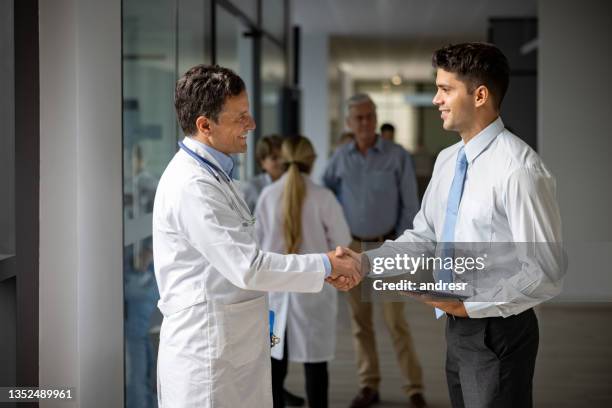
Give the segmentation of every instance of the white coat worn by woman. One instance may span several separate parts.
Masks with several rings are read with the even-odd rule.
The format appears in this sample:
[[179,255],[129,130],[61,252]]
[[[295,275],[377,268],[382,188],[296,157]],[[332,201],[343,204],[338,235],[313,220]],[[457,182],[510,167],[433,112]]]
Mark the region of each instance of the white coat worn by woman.
[[[296,362],[319,362],[334,359],[337,306],[337,290],[330,285],[325,285],[319,293],[269,292],[269,306],[276,314],[274,332],[280,339],[280,343],[272,348],[271,356],[282,360],[285,337],[289,337],[289,360]],[[341,207],[331,191],[314,183],[308,176],[303,175],[307,192],[302,211],[302,241],[298,253],[305,254],[326,252],[338,246],[348,246],[351,241],[351,235]],[[258,241],[262,250],[284,254],[287,250],[283,240],[282,221],[282,196],[287,176],[285,173],[280,179],[263,190],[257,205],[256,216],[257,220],[256,227]]]
[[[308,177],[316,158],[312,144],[303,135],[284,139],[281,149],[281,157],[287,171],[279,180],[263,190],[256,208],[257,224],[256,228],[258,240],[263,250],[281,253],[322,253],[339,246],[347,246],[351,240],[350,232],[341,207],[330,190],[316,185]],[[328,376],[326,362],[334,358],[337,305],[337,291],[331,287],[324,287],[321,292],[312,294],[277,292],[269,293],[270,309],[276,313],[274,332],[281,341],[272,350],[272,373],[274,407],[283,405],[283,387],[288,360],[305,363],[306,388],[309,406],[328,407]],[[286,348],[289,356],[284,356]]]
[[[210,172],[182,148],[170,162],[158,184],[153,215],[153,236],[156,274],[160,295],[159,307],[165,317],[161,328],[158,361],[158,396],[160,407],[171,408],[202,407],[227,408],[272,406],[270,375],[270,348],[267,295],[262,291],[275,290],[318,292],[323,286],[325,271],[322,255],[283,256],[260,251],[256,244],[251,215],[232,181],[228,181]],[[188,149],[219,167],[219,163],[196,141],[186,137],[183,142]]]

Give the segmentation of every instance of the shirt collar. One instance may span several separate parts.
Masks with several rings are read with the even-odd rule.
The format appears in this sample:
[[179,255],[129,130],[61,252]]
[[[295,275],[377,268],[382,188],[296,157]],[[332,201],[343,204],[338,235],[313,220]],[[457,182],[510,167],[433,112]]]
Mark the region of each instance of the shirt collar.
[[184,144],[191,149],[196,153],[202,155],[202,151],[208,153],[216,162],[225,173],[231,178],[233,178],[232,172],[234,168],[234,162],[231,156],[221,152],[214,148],[198,141],[193,138],[189,137],[185,137],[183,141]]
[[[379,136],[381,135],[376,135],[377,139],[373,146],[368,149],[369,150],[383,151],[383,138]],[[357,147],[357,142],[353,140],[354,141],[351,141],[349,146],[349,150],[359,152],[358,148]]]
[[496,117],[498,118],[480,132],[466,144],[464,144],[466,156],[468,163],[472,163],[472,161],[482,153],[495,138],[498,135],[503,131],[504,125],[501,117]]

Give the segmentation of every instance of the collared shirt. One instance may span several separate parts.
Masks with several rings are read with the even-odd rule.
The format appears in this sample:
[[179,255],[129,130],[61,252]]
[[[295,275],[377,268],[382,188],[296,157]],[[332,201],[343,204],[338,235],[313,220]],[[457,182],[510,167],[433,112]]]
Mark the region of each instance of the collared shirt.
[[344,210],[352,234],[364,238],[376,237],[392,232],[400,234],[405,230],[412,227],[412,221],[419,208],[416,180],[413,161],[409,153],[396,143],[377,137],[377,141],[367,152],[365,156],[358,150],[355,142],[340,146],[331,159],[323,177],[324,184],[335,193]]
[[[486,243],[502,242],[525,243],[562,243],[561,220],[555,193],[555,180],[537,154],[525,143],[505,128],[502,119],[498,118],[466,144],[461,141],[443,150],[436,161],[432,177],[424,196],[421,209],[414,219],[414,228],[405,232],[395,242],[441,242],[448,197],[455,170],[458,151],[464,146],[468,164],[465,182],[455,229],[455,242]],[[545,259],[536,259],[530,264],[519,265],[511,278],[496,275],[496,270],[482,271],[495,276],[488,275],[482,277],[496,283],[496,294],[492,299],[500,301],[463,302],[469,317],[508,316],[519,313],[555,296],[561,291],[562,278],[557,271],[563,260],[552,257]]]
[[219,151],[218,150],[195,139],[187,136],[184,140],[189,140],[193,142],[198,146],[202,148],[212,155],[219,165],[224,172],[231,178],[233,178],[234,162],[231,156]]

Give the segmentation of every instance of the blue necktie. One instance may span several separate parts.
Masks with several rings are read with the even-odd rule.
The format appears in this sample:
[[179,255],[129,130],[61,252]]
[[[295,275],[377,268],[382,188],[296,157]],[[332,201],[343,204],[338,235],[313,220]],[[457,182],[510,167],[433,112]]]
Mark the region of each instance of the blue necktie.
[[[454,257],[454,247],[452,243],[455,241],[455,227],[459,208],[463,191],[465,178],[468,164],[463,146],[458,151],[454,176],[449,193],[446,210],[442,238],[442,249],[440,255],[443,260],[447,257]],[[437,280],[447,283],[453,282],[453,270],[444,268],[437,273]],[[436,317],[439,318],[445,313],[436,308]]]

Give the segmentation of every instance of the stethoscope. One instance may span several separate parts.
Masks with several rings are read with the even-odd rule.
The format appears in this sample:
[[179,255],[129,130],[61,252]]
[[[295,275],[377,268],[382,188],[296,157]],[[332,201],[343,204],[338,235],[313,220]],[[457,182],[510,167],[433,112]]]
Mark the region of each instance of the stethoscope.
[[255,219],[235,188],[229,176],[224,171],[211,161],[199,155],[190,149],[181,141],[178,142],[179,147],[193,158],[217,180],[220,184],[224,183],[229,187],[233,197],[227,197],[233,210],[239,215],[243,222],[242,221],[243,226],[247,226],[254,225]]

